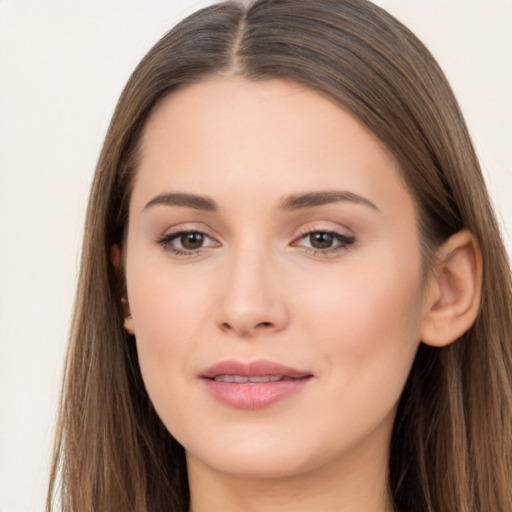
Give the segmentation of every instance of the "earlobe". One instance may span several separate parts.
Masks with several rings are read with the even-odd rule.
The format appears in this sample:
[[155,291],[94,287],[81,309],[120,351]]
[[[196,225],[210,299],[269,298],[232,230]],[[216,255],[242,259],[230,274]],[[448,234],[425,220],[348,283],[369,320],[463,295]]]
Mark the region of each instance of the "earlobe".
[[124,317],[123,324],[125,331],[129,333],[127,334],[134,335],[133,320],[132,315],[131,315],[129,303],[125,297],[122,297],[121,300],[123,311]]
[[440,248],[437,253],[436,264],[429,282],[429,290],[426,302],[421,331],[421,339],[425,344],[438,347],[446,346],[456,340],[466,332],[474,322],[479,311],[481,294],[482,278],[482,258],[478,244],[474,236],[467,230],[463,230],[450,237]]
[[134,335],[133,320],[131,315],[127,315],[129,316],[125,316],[123,324],[125,330],[128,334],[133,335]]
[[[124,316],[123,325],[126,332],[131,335],[134,335],[133,320],[131,315],[129,303],[124,293],[120,300],[122,305],[123,313]],[[122,271],[122,262],[121,251],[118,245],[111,246],[110,257],[112,264],[116,270],[120,274]]]

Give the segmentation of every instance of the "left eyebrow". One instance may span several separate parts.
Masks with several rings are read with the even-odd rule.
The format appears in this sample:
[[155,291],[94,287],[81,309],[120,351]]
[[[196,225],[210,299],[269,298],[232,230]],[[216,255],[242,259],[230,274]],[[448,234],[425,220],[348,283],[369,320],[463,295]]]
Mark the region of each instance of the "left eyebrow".
[[218,211],[218,207],[215,201],[209,197],[185,193],[165,193],[157,196],[152,199],[144,206],[144,210],[156,205],[162,205],[183,207],[206,211],[211,211],[215,212]]
[[375,210],[380,212],[379,208],[372,202],[366,198],[357,194],[347,191],[320,191],[316,192],[310,192],[289,196],[283,199],[280,203],[280,208],[287,211],[292,211],[341,202],[346,202],[365,205]]

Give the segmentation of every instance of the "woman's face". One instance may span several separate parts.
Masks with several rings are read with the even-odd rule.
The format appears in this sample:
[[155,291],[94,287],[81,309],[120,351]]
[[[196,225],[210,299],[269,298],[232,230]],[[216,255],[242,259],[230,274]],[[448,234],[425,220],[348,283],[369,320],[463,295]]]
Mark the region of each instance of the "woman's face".
[[298,85],[277,81],[253,83],[240,78],[219,78],[188,86],[168,96],[153,113],[143,135],[141,161],[131,199],[126,255],[127,290],[143,378],[152,401],[165,426],[186,449],[189,464],[246,476],[285,476],[323,468],[357,464],[385,466],[395,408],[418,347],[425,295],[414,204],[400,179],[397,164],[380,142],[362,125],[327,98]]

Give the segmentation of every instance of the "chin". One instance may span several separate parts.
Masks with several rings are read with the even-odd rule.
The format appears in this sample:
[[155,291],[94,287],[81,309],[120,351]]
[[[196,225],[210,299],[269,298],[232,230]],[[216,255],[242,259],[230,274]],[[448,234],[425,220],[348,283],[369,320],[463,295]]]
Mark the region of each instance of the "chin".
[[[258,437],[248,442],[248,435],[243,439],[231,439],[231,441],[219,441],[212,443],[207,447],[198,445],[195,450],[186,450],[188,462],[204,465],[220,473],[242,478],[263,479],[283,478],[297,476],[308,472],[328,463],[332,456],[332,451],[319,449],[315,442],[313,446],[307,440],[291,439],[281,439],[277,436]],[[310,450],[306,447],[310,444]]]
[[[269,454],[260,452],[257,456],[239,456],[205,457],[201,462],[217,472],[239,478],[256,479],[277,479],[297,476],[315,468],[309,466],[306,461],[293,459],[287,455],[273,453]],[[187,460],[190,456],[187,452]]]

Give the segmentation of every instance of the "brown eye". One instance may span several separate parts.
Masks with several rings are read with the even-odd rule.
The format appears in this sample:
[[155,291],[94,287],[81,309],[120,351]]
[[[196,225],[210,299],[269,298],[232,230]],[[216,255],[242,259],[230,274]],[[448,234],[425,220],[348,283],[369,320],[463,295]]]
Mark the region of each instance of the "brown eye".
[[187,250],[192,250],[197,249],[203,246],[204,242],[204,238],[205,238],[203,234],[198,232],[188,232],[180,234],[180,242],[182,247]]
[[196,254],[201,252],[206,249],[218,247],[220,246],[219,242],[201,231],[181,231],[164,235],[156,241],[166,250],[176,255],[183,256]]
[[326,249],[332,247],[333,243],[335,239],[333,234],[328,232],[314,232],[309,235],[310,243],[311,247],[317,249]]
[[346,251],[355,241],[354,236],[349,236],[333,231],[311,231],[306,233],[292,243],[291,246],[302,247],[308,252],[319,256],[323,255],[327,256]]

